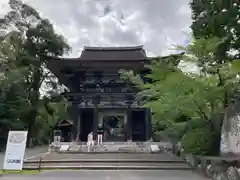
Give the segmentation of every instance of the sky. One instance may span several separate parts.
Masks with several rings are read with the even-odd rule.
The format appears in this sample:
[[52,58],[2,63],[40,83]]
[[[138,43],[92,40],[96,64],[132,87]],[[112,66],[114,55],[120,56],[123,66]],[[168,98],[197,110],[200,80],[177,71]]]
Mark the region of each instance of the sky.
[[[120,46],[143,45],[149,56],[167,55],[174,52],[173,45],[186,45],[189,41],[189,35],[191,31],[189,27],[191,24],[191,11],[189,7],[189,0],[28,0],[24,1],[39,11],[42,16],[49,19],[54,25],[57,32],[65,36],[73,51],[67,56],[74,57],[79,57],[84,46]],[[4,15],[8,10],[8,0],[0,0],[0,17]]]

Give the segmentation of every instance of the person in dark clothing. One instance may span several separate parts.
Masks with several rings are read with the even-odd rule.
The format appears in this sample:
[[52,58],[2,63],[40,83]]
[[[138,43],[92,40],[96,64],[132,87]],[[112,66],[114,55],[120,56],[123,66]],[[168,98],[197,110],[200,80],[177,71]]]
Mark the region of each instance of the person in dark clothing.
[[97,135],[98,133],[97,138],[98,145],[102,145],[103,140],[103,136],[104,132],[103,128],[101,124],[99,124],[97,131]]

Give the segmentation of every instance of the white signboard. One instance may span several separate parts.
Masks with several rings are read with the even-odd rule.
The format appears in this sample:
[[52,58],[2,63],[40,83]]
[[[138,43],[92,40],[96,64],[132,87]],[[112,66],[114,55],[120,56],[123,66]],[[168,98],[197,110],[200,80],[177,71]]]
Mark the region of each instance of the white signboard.
[[160,150],[158,145],[150,145],[150,148],[152,152],[159,152]]
[[8,137],[7,144],[4,161],[3,169],[6,170],[22,170],[23,163],[26,146],[27,136],[28,131],[9,131]]
[[68,151],[70,146],[68,145],[63,145],[60,147],[60,151]]

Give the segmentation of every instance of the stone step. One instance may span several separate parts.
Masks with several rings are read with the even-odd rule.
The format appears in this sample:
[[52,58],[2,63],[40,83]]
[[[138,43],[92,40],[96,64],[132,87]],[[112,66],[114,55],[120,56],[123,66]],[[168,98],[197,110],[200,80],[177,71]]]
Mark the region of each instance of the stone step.
[[[50,163],[42,164],[40,167],[42,169],[140,169],[149,169],[154,170],[152,169],[165,170],[191,170],[191,167],[185,163],[114,163],[110,162],[112,163]],[[39,169],[39,168],[39,164],[27,164],[29,165],[24,164],[23,169]]]
[[92,159],[60,159],[50,160],[46,159],[40,160],[26,160],[25,159],[24,164],[39,164],[40,162],[44,164],[45,163],[147,163],[151,164],[153,163],[160,164],[158,163],[165,164],[172,164],[176,163],[181,164],[181,163],[183,164],[187,163],[183,160],[179,159],[166,160],[160,159],[123,159],[101,159],[103,158],[96,159],[90,158]]
[[73,154],[67,153],[57,153],[53,152],[55,153],[50,153],[43,155],[45,156],[39,157],[34,157],[28,160],[35,160],[39,161],[41,157],[42,161],[43,160],[68,160],[80,160],[78,159],[85,160],[101,160],[105,161],[110,159],[118,160],[116,161],[123,159],[138,160],[161,161],[182,161],[184,160],[179,157],[177,157],[171,154],[163,153],[156,154],[142,153],[100,153],[102,154],[96,153],[77,153]]

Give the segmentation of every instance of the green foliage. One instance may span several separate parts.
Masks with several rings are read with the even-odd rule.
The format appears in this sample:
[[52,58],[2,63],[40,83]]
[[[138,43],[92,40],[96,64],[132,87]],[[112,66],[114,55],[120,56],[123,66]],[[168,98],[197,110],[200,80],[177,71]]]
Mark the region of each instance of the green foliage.
[[43,99],[41,102],[43,104],[39,107],[38,112],[38,113],[34,127],[34,137],[38,137],[36,139],[37,142],[34,143],[38,144],[43,143],[48,143],[48,140],[51,138],[53,130],[60,121],[64,119],[69,119],[67,111],[68,103],[63,101],[59,102],[52,102],[48,100],[48,102],[45,102],[47,101]]
[[192,11],[192,20],[193,18],[192,28],[195,38],[204,38],[208,39],[214,37],[222,38],[226,38],[225,43],[218,47],[217,52],[217,56],[224,58],[226,57],[226,52],[230,50],[238,50],[236,54],[235,53],[235,58],[239,58],[240,52],[240,37],[239,39],[240,28],[239,23],[240,19],[239,15],[240,7],[240,1],[226,0],[210,0],[206,1],[200,0],[191,0],[190,4]]
[[187,129],[187,125],[186,125],[187,123],[185,122],[183,123],[175,123],[164,131],[164,134],[168,137],[169,137],[170,140],[174,141],[178,140],[178,142],[181,138],[182,137],[183,137]]
[[[0,80],[1,89],[0,93],[1,97],[0,106],[0,121],[5,127],[9,127],[9,129],[28,129],[28,140],[32,137],[35,139],[40,137],[40,134],[49,133],[51,127],[59,120],[66,111],[60,108],[61,105],[57,102],[53,105],[49,99],[47,102],[45,97],[40,97],[40,91],[43,82],[48,83],[48,88],[50,88],[56,91],[57,85],[53,75],[46,70],[46,64],[50,56],[56,57],[60,56],[69,51],[70,47],[62,36],[55,33],[53,26],[47,19],[43,19],[36,10],[19,0],[9,0],[10,11],[5,16],[0,25],[0,28],[6,30],[6,35],[0,43],[0,71],[1,69]],[[5,132],[9,130],[4,127]],[[37,131],[41,129],[41,133]]]
[[216,147],[216,141],[218,140],[219,136],[219,134],[217,134],[214,132],[212,132],[209,128],[203,127],[205,128],[200,128],[191,130],[186,133],[181,140],[183,149],[184,149],[184,153],[198,155],[216,155],[218,154],[218,150]]
[[152,124],[152,128],[153,132],[161,131],[165,130],[168,126],[168,124],[164,121],[154,121],[156,122]]
[[[211,132],[216,132],[216,137],[220,136],[221,127],[223,118],[224,111],[227,106],[234,98],[235,92],[239,90],[239,81],[237,77],[238,71],[234,70],[233,66],[228,60],[224,61],[217,58],[216,53],[220,45],[221,47],[225,42],[225,38],[220,39],[215,37],[208,39],[201,38],[194,40],[189,46],[180,49],[186,53],[179,58],[186,63],[191,63],[197,66],[199,71],[195,73],[185,73],[180,67],[176,65],[172,59],[168,60],[159,58],[155,59],[148,67],[151,73],[146,76],[152,80],[146,83],[142,80],[140,75],[128,72],[123,72],[124,78],[130,80],[139,89],[138,98],[142,105],[152,108],[154,119],[154,124],[159,124],[156,122],[161,122],[167,126],[161,133],[165,134],[171,139],[178,140],[185,136],[186,141],[195,141],[186,136],[189,136],[188,132],[192,133],[197,129],[207,129]],[[206,150],[198,144],[199,147],[193,146],[194,144],[186,145],[192,152],[195,147],[196,149],[196,153],[212,151],[208,146]],[[214,141],[214,143],[218,141],[212,140],[209,140],[210,145]],[[203,132],[199,130],[197,137]],[[204,141],[205,136],[201,135]],[[219,145],[219,138],[213,138],[218,140]],[[175,61],[178,61],[178,57]],[[212,135],[208,137],[213,137]]]
[[[8,132],[11,129],[17,130],[21,130],[24,129],[24,124],[22,121],[22,117],[26,111],[28,108],[29,110],[29,104],[26,99],[27,95],[26,91],[25,90],[22,85],[23,83],[18,71],[13,71],[6,73],[5,71],[4,75],[5,77],[0,82],[0,88],[1,86],[0,95],[0,145],[2,148],[4,144],[5,145]],[[18,79],[15,78],[18,77]]]

